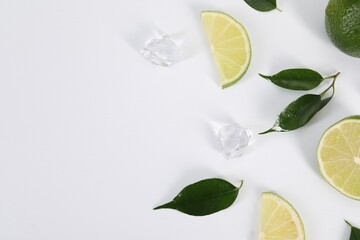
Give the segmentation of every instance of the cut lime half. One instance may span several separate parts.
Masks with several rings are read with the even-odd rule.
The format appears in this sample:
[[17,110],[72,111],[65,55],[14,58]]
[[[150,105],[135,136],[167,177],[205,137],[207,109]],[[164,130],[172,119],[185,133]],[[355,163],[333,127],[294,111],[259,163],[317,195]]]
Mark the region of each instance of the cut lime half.
[[317,151],[317,156],[321,173],[327,182],[336,189],[345,195],[356,200],[360,200],[360,116],[350,116],[338,122],[325,131],[325,132],[321,138]]
[[247,33],[244,27],[232,17],[224,13],[215,11],[203,11],[201,14],[202,23],[204,27],[218,70],[220,74],[220,79],[222,88],[228,87],[240,80],[241,78],[246,72],[250,64],[251,56],[251,44]]
[[270,192],[262,193],[261,209],[260,222],[260,231],[259,240],[278,240],[282,239],[293,240],[305,240],[305,233],[303,224],[301,219],[298,213],[294,207],[287,201],[278,195]]

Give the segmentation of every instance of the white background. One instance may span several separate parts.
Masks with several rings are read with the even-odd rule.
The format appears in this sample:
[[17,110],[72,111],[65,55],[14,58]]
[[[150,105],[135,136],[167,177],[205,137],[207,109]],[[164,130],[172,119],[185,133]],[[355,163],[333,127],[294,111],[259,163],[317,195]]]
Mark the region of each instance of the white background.
[[[318,169],[315,151],[320,137],[327,127],[346,116],[360,113],[360,60],[341,53],[329,41],[324,30],[324,12],[327,0],[279,0],[280,12],[260,13],[250,8],[241,0],[150,0],[60,0],[1,0],[0,8],[0,240],[79,240],[204,239],[253,240],[257,238],[259,206],[262,191],[274,191],[290,201],[297,209],[305,224],[307,239],[324,240],[348,240],[349,232],[345,219],[360,227],[360,203],[341,195],[323,180]],[[334,99],[304,128],[288,133],[275,133],[255,138],[254,142],[243,157],[229,160],[224,159],[216,144],[213,131],[223,124],[236,122],[257,132],[271,127],[277,116],[285,106],[303,93],[281,89],[260,78],[257,73],[270,74],[290,67],[309,67],[317,70],[326,76],[340,71]],[[253,56],[249,70],[241,81],[228,89],[220,90],[216,69],[200,24],[199,11],[208,9],[224,11],[239,20],[247,29],[252,42]],[[242,178],[246,181],[235,203],[228,209],[206,217],[193,217],[171,210],[151,210],[155,206],[171,200],[183,187],[200,179],[221,177],[237,185]],[[152,65],[144,60],[138,51],[157,29],[169,34],[182,44],[183,60],[170,68]],[[330,83],[326,82],[312,92],[318,93]]]

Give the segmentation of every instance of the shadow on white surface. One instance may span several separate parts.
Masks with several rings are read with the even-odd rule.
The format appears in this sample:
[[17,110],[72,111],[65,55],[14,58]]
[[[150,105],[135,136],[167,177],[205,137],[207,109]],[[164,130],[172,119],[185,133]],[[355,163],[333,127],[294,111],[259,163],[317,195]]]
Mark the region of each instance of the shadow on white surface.
[[[213,58],[208,41],[206,38],[205,32],[201,23],[201,20],[200,15],[202,11],[211,10],[218,10],[216,7],[209,2],[196,3],[194,2],[188,7],[190,8],[192,13],[192,17],[194,18],[194,22],[197,23],[197,30],[199,30],[201,39],[200,40],[200,44],[205,47],[205,56],[206,54],[208,61],[209,59],[210,66],[208,74],[205,75],[207,76],[211,76],[211,78],[216,85],[220,87],[219,80],[219,76],[217,71],[216,70],[216,66],[214,61]],[[202,48],[199,45],[200,49]]]
[[252,190],[252,191],[255,197],[252,202],[253,214],[253,218],[251,222],[251,226],[250,229],[252,230],[249,234],[250,240],[257,240],[259,237],[260,216],[261,203],[262,193],[271,191],[272,190],[264,186],[260,186],[254,185],[250,187],[254,188]]
[[[276,61],[272,61],[268,69],[261,69],[261,71],[259,73],[266,75],[273,75],[281,71],[286,69],[297,68],[308,68],[308,67],[303,65],[299,60],[299,59],[289,55],[283,55],[279,58],[278,56],[276,59]],[[258,76],[256,76],[260,79],[267,81],[271,84],[273,84],[271,82]]]
[[139,52],[145,45],[148,40],[154,36],[155,36],[156,32],[160,31],[158,28],[153,25],[149,23],[135,23],[133,27],[131,32],[129,32],[123,36],[125,40],[131,48],[133,48],[136,52],[140,53]]
[[344,225],[345,225],[347,226],[342,228],[344,229],[342,232],[342,237],[339,239],[348,239],[350,238],[351,230],[350,226],[348,226],[344,221]]
[[327,4],[328,0],[319,0],[315,2],[321,2],[315,5],[313,0],[303,0],[299,1],[295,0],[296,1],[292,1],[295,11],[308,29],[312,32],[312,34],[321,39],[325,41],[329,41],[326,34],[325,27],[325,11]]
[[193,57],[196,53],[196,48],[189,37],[187,32],[185,31],[177,31],[179,32],[171,33],[167,33],[174,41],[178,43],[181,49],[181,57],[179,62],[185,61]]
[[263,91],[261,97],[266,100],[261,102],[255,107],[259,110],[259,115],[264,119],[271,119],[265,125],[261,126],[261,132],[267,130],[273,126],[278,116],[284,108],[293,101],[302,95],[299,91],[299,93],[293,91],[289,91],[285,89],[281,89],[270,82],[265,82],[268,80],[262,79],[265,83],[263,84],[268,84],[268,90]]

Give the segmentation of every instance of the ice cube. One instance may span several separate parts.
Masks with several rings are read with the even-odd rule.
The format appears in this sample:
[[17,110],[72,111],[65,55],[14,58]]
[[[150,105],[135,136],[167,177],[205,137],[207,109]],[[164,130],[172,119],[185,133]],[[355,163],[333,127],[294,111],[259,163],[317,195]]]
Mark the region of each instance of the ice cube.
[[228,158],[232,158],[241,156],[246,148],[249,144],[252,135],[250,130],[248,129],[243,128],[237,124],[230,124],[232,125],[227,125],[221,128],[218,133],[217,135],[223,154]]
[[163,33],[161,33],[156,36],[147,42],[145,47],[140,51],[143,56],[149,61],[157,65],[169,66],[177,62],[180,58],[181,49],[177,43],[167,35]]

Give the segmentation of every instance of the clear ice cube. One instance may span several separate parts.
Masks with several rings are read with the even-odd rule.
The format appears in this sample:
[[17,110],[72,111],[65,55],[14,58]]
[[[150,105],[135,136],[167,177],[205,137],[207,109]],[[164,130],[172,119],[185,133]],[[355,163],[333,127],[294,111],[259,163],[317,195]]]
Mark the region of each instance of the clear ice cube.
[[145,47],[140,51],[143,56],[149,61],[157,65],[168,66],[169,66],[177,62],[180,58],[181,49],[177,43],[167,35],[162,33],[151,39],[147,42]]
[[248,129],[243,128],[237,124],[230,124],[232,125],[227,125],[221,128],[219,131],[217,136],[220,143],[220,145],[224,155],[228,158],[232,158],[241,156],[246,148],[249,144],[252,135],[250,130]]

